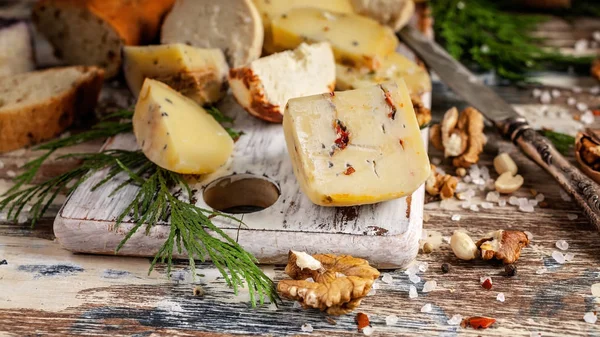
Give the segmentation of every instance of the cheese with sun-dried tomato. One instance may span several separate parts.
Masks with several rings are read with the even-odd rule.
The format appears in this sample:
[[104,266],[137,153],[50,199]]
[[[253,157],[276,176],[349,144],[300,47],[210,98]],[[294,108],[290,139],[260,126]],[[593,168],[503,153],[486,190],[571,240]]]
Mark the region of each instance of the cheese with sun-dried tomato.
[[406,85],[401,80],[396,83],[386,83],[365,88],[290,99],[286,107],[283,120],[284,133],[289,154],[292,160],[294,172],[302,190],[313,203],[324,206],[346,206],[375,203],[409,195],[425,181],[430,173],[430,164]]

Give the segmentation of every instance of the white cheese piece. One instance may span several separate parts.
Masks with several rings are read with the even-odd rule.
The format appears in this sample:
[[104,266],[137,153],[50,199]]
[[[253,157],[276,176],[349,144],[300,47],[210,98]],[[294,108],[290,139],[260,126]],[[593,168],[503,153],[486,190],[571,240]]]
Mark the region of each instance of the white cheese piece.
[[376,20],[382,24],[391,27],[394,31],[398,31],[406,25],[415,12],[415,5],[413,0],[351,0],[354,10],[359,14],[368,16]]
[[32,38],[26,23],[23,21],[4,19],[0,18],[0,76],[5,76],[18,74],[33,71],[35,67],[32,44]]
[[251,0],[176,0],[172,9],[166,17],[161,30],[161,44],[181,43],[204,48],[219,48],[223,51],[230,66],[235,67],[243,66],[261,56],[264,32],[260,14]]
[[202,105],[217,102],[226,94],[227,89],[226,80],[229,69],[223,53],[220,49],[207,49],[197,48],[181,44],[174,44],[170,45],[142,46],[125,46],[123,50],[125,78],[132,93],[137,97],[141,89],[145,78],[151,78],[162,82]]
[[346,206],[375,203],[400,197],[413,193],[430,175],[430,165],[408,92],[404,83],[400,80],[397,84],[392,82],[361,89],[290,99],[284,115],[283,125],[287,147],[293,164],[294,172],[302,190],[313,203],[324,206]]
[[268,55],[276,51],[272,43],[271,32],[271,22],[274,18],[278,17],[294,8],[301,7],[310,7],[323,9],[329,11],[340,13],[354,13],[354,10],[350,0],[274,0],[252,0],[261,15],[264,31],[264,40],[263,49]]
[[384,58],[395,51],[398,41],[391,29],[383,26],[373,19],[354,14],[336,13],[316,8],[295,8],[272,20],[272,28],[273,45],[279,50],[292,49],[305,42],[327,41],[331,43],[337,62],[343,64],[356,67],[365,67],[371,69],[379,68]]
[[229,77],[229,84],[236,99],[249,113],[259,118],[272,122],[281,122],[285,105],[290,98],[305,96],[333,91],[335,84],[335,60],[330,46],[327,42],[310,45],[303,44],[293,51],[287,51],[270,55],[254,61],[247,66],[231,69]]
[[431,81],[427,70],[419,66],[404,56],[398,53],[392,53],[386,57],[380,68],[374,71],[366,68],[360,69],[339,64],[336,65],[336,88],[339,90],[345,90],[354,89],[372,86],[376,84],[403,79],[410,93],[416,95],[420,95],[431,90]]
[[227,162],[233,150],[234,143],[224,128],[209,114],[200,106],[190,99],[182,95],[165,84],[151,79],[145,79],[133,116],[133,129],[138,144],[149,160],[162,167],[171,171],[186,174],[201,174],[213,172]]

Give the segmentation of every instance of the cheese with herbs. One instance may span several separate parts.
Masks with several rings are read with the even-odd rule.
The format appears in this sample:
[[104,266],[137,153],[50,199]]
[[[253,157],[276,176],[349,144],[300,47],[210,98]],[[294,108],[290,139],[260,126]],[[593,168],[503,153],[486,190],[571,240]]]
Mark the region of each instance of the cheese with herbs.
[[190,99],[182,95],[165,84],[151,79],[146,79],[142,87],[133,117],[133,129],[138,144],[148,159],[161,167],[178,173],[191,174],[201,174],[213,172],[227,162],[233,150],[234,145],[233,141],[225,129],[209,114],[200,106]]
[[401,54],[397,53],[392,53],[386,57],[380,68],[375,71],[364,68],[360,69],[339,64],[336,65],[336,88],[339,90],[347,90],[373,86],[376,84],[403,79],[410,93],[416,95],[420,95],[431,90],[431,81],[427,70],[419,66]]
[[407,89],[402,80],[396,83],[392,82],[354,90],[289,99],[283,121],[284,133],[289,154],[291,158],[295,175],[302,190],[313,203],[324,206],[347,206],[376,203],[408,195],[417,189],[430,175],[430,166],[428,157]]
[[168,45],[144,46],[125,46],[123,50],[125,78],[130,89],[134,96],[138,96],[145,78],[151,78],[162,82],[202,105],[217,102],[227,93],[227,74],[229,69],[223,53],[220,49],[208,49],[198,48],[182,44],[166,44]]
[[295,8],[272,20],[272,37],[274,47],[278,50],[292,49],[305,42],[327,41],[331,43],[337,62],[343,64],[356,67],[365,67],[371,69],[376,69],[380,67],[381,63],[386,56],[394,52],[398,44],[398,40],[391,29],[380,24],[375,20],[355,14],[337,13],[315,8]]

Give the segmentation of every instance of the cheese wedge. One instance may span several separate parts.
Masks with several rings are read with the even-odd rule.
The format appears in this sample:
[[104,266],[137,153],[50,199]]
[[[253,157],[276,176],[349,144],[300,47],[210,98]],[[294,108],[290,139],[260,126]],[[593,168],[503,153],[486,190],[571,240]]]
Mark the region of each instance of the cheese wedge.
[[229,69],[223,53],[220,49],[207,49],[197,48],[182,44],[173,44],[169,45],[143,46],[127,46],[123,48],[125,78],[132,93],[137,97],[142,87],[145,78],[151,78],[163,82],[201,105],[217,102],[226,94],[227,90],[226,78]]
[[283,119],[284,132],[288,151],[291,158],[295,175],[302,190],[313,203],[324,206],[348,206],[375,203],[409,195],[425,182],[430,173],[430,165],[408,92],[404,83],[400,80],[397,84],[392,82],[361,89],[297,98],[289,100]]
[[293,51],[286,51],[258,59],[243,67],[231,69],[229,76],[229,84],[235,98],[250,114],[267,121],[281,123],[285,105],[290,98],[305,96],[333,91],[335,86],[335,63],[333,54],[329,43],[324,42],[311,45],[303,44]]
[[254,3],[261,16],[264,29],[264,39],[263,50],[268,54],[274,53],[276,51],[272,43],[271,28],[271,22],[274,18],[278,17],[294,8],[303,7],[309,7],[318,8],[334,12],[343,13],[354,13],[353,7],[351,4],[351,0],[297,0],[253,0]]
[[224,128],[209,114],[200,106],[190,99],[182,95],[165,84],[151,79],[145,79],[133,116],[133,128],[136,139],[144,154],[153,162],[159,166],[174,172],[186,174],[201,174],[213,172],[227,162],[233,150],[234,143]]
[[279,50],[292,49],[305,42],[327,41],[331,43],[337,62],[343,64],[356,67],[365,67],[371,69],[378,69],[385,57],[395,51],[398,41],[391,29],[383,26],[373,19],[354,14],[336,13],[316,8],[295,8],[274,19],[271,28],[274,47]]
[[336,88],[339,90],[348,90],[367,87],[386,82],[404,80],[410,93],[414,95],[420,95],[431,90],[431,82],[430,77],[427,71],[401,54],[397,53],[392,53],[386,57],[380,68],[374,71],[364,68],[356,68],[338,64],[336,66]]

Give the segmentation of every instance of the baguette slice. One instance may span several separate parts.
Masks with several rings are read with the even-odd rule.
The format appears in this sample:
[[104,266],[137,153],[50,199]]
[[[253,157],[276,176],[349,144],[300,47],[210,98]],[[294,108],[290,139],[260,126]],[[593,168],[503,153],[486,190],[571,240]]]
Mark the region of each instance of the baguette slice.
[[177,0],[171,11],[167,16],[161,30],[161,44],[182,43],[203,48],[219,48],[223,51],[230,66],[235,67],[243,66],[260,57],[263,41],[264,33],[260,15],[251,0]]
[[333,91],[335,84],[335,63],[333,53],[329,43],[325,42],[311,45],[301,44],[297,49],[274,54],[254,61],[245,67],[230,69],[229,84],[235,98],[242,107],[251,114],[266,121],[280,123],[283,119],[283,114],[287,101],[292,98],[329,92]]
[[76,65],[95,65],[106,69],[106,78],[115,76],[119,72],[121,65],[121,48],[125,45],[140,45],[151,43],[157,36],[163,16],[171,7],[175,0],[41,0],[34,6],[32,18],[37,28],[50,42],[54,48],[55,55],[69,64]]
[[0,18],[0,76],[12,75],[27,72],[34,70],[35,66],[32,43],[32,38],[27,24],[23,21],[4,19]]
[[129,87],[134,96],[138,96],[145,78],[155,79],[166,84],[201,105],[217,102],[227,93],[227,76],[229,69],[223,53],[220,49],[208,49],[196,48],[182,44],[173,44],[171,45],[141,46],[128,46],[123,49],[124,61],[124,73]]
[[44,70],[9,76],[0,77],[0,153],[35,144],[52,138],[58,135],[73,123],[76,114],[81,115],[93,112],[103,83],[104,71],[96,67],[75,66]]

